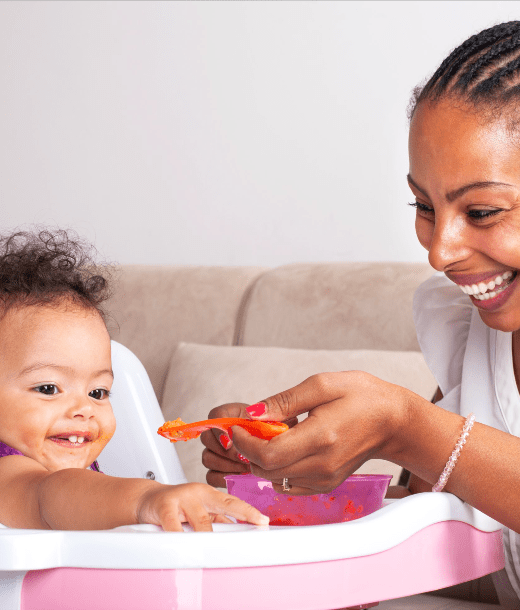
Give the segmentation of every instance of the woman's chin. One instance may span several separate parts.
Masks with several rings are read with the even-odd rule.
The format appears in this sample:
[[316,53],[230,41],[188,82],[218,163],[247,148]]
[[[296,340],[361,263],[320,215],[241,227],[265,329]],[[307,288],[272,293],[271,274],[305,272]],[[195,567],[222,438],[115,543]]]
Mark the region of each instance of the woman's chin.
[[520,329],[520,311],[514,312],[491,311],[480,309],[478,311],[483,322],[490,328],[504,332],[513,332]]

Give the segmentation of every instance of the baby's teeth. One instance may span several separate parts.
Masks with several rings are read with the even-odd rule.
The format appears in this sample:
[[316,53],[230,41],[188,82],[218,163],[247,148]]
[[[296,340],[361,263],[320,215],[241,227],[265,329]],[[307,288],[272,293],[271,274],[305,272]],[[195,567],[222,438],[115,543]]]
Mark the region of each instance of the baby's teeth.
[[84,442],[84,438],[85,437],[82,436],[78,437],[77,441],[78,443],[82,443]]
[[70,436],[68,440],[73,443],[76,443],[78,441],[78,437],[75,435],[71,435],[73,436]]

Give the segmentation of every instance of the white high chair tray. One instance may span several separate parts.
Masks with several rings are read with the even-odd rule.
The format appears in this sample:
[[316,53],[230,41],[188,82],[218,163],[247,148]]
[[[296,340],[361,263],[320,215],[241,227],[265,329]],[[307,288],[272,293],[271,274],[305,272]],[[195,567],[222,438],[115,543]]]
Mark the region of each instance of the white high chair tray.
[[[0,586],[0,607],[4,610],[58,610],[72,607],[76,610],[143,610],[148,607],[157,610],[291,610],[318,610],[365,604],[428,591],[479,577],[502,568],[504,560],[500,525],[449,493],[425,493],[391,502],[375,513],[351,522],[306,527],[256,526],[237,524],[216,524],[214,533],[167,533],[154,526],[127,526],[107,531],[53,531],[0,529],[0,570],[4,571]],[[77,595],[88,590],[95,590],[95,597]],[[9,593],[11,606],[4,603]]]
[[308,563],[367,556],[383,552],[400,544],[427,527],[437,523],[455,521],[469,525],[483,532],[492,532],[502,529],[498,523],[450,494],[423,493],[391,502],[375,513],[351,522],[300,527],[290,526],[257,526],[246,524],[214,524],[214,532],[193,532],[189,526],[185,526],[185,533],[164,532],[160,527],[149,525],[134,525],[99,531],[57,531],[0,528],[0,570],[37,570],[62,567],[118,569],[195,569],[267,566]]

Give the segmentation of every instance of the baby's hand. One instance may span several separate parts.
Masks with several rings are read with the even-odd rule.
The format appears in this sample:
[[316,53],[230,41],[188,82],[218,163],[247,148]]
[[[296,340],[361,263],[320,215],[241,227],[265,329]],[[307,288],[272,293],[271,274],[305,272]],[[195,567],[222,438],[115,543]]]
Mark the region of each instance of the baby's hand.
[[269,525],[269,518],[247,503],[235,497],[216,490],[208,485],[200,483],[188,483],[174,486],[157,484],[143,494],[138,505],[137,516],[139,523],[148,523],[162,526],[165,531],[183,531],[182,523],[187,522],[197,531],[212,531],[212,522],[231,523],[226,515],[257,525]]

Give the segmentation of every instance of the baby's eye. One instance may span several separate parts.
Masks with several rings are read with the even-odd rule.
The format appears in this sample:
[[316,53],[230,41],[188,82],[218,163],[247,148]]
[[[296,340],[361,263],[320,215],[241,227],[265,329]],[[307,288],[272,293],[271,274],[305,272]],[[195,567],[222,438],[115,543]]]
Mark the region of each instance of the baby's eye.
[[56,394],[58,393],[58,389],[56,385],[52,384],[44,384],[33,388],[38,392],[47,395],[51,395]]
[[98,388],[94,390],[92,390],[88,395],[96,400],[101,400],[105,399],[109,397],[110,393],[108,390],[102,388]]

